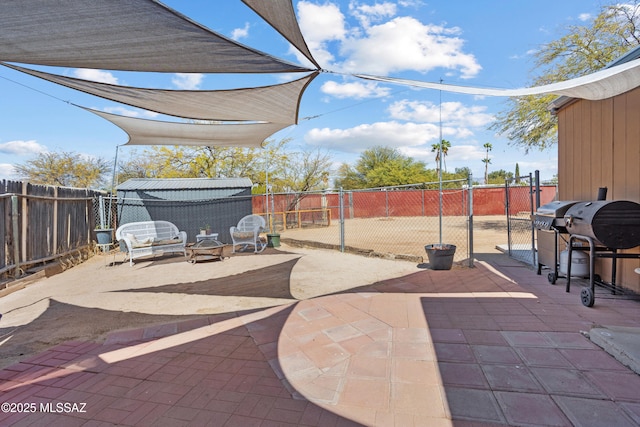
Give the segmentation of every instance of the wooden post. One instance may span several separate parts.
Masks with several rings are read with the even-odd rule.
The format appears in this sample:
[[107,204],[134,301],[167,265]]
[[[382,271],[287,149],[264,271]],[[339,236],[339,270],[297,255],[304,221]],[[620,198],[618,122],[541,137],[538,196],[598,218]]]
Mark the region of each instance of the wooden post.
[[20,273],[20,244],[19,240],[18,207],[18,196],[12,194],[11,199],[11,222],[13,238],[12,237],[14,257],[15,271],[14,276],[15,278],[19,277]]
[[[21,242],[20,247],[21,245],[22,260],[27,260],[27,240],[28,218],[28,208],[27,191],[28,183],[22,181],[22,193],[24,197],[22,199],[22,213],[21,230],[22,228]],[[16,233],[16,237],[18,236]]]
[[51,254],[53,255],[57,254],[57,250],[58,220],[58,187],[54,185],[54,202],[53,217],[52,232],[53,236],[52,241],[53,246]]

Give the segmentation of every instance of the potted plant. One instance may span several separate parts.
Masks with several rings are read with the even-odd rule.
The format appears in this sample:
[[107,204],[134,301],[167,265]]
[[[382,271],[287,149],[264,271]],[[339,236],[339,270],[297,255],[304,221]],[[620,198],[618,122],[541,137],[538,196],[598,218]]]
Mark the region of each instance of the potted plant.
[[444,244],[440,243],[436,244],[425,245],[425,250],[428,256],[430,268],[436,270],[451,270],[456,249],[456,246],[451,244]]
[[98,225],[95,229],[96,238],[99,245],[108,245],[112,244],[113,240],[113,229],[105,225]]
[[210,225],[208,224],[204,224],[206,225],[201,226],[200,230],[200,234],[203,235],[208,235],[212,234],[212,230]]

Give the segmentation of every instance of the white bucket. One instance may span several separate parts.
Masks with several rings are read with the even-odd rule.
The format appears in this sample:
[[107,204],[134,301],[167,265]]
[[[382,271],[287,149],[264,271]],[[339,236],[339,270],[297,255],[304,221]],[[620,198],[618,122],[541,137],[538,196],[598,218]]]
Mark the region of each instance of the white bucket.
[[[572,253],[571,277],[589,277],[589,256],[586,252],[578,250],[573,250]],[[566,249],[560,253],[560,260],[559,271],[561,275],[567,275],[568,255],[568,249]]]

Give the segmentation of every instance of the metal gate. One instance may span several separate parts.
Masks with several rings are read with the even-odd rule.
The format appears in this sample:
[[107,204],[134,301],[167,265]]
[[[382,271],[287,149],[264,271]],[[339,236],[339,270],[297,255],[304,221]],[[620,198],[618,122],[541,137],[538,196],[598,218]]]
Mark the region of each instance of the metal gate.
[[513,258],[534,266],[536,265],[535,254],[535,233],[533,224],[531,217],[534,211],[534,196],[535,192],[532,174],[527,175],[505,180],[507,228],[508,232],[508,255]]

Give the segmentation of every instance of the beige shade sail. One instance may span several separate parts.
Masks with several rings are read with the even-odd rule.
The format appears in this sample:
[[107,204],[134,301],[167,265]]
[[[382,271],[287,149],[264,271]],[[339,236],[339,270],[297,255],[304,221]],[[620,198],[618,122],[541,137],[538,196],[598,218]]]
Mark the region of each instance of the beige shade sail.
[[261,87],[211,91],[199,90],[169,90],[128,87],[90,81],[43,72],[3,63],[7,67],[77,90],[114,101],[167,115],[204,120],[231,121],[261,121],[277,123],[293,124],[297,123],[300,99],[307,86],[319,74],[316,72],[294,81],[276,85]]
[[365,75],[360,74],[355,76],[365,79],[452,92],[476,95],[512,97],[547,94],[563,95],[568,97],[592,100],[599,100],[609,98],[623,93],[640,86],[640,58],[632,61],[601,70],[588,75],[556,83],[528,88],[510,89],[481,88],[403,79]]
[[84,107],[80,107],[97,115],[111,122],[126,132],[129,136],[129,141],[124,145],[172,145],[261,147],[266,138],[289,125],[278,123],[234,123],[210,124],[170,122],[142,119],[122,116],[95,110]]
[[291,0],[272,0],[268,1],[262,0],[241,0],[252,9],[273,27],[294,46],[319,69],[321,68],[313,57],[300,30]]
[[134,71],[185,73],[272,73],[313,71],[243,45],[221,35],[154,0],[1,0],[0,4],[0,61],[66,67]]

